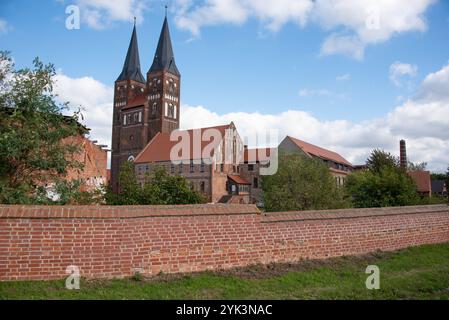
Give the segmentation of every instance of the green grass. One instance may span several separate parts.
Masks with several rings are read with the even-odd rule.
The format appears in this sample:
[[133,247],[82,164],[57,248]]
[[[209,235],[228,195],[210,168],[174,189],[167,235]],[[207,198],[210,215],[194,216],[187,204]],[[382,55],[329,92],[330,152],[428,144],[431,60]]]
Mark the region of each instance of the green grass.
[[[449,244],[440,244],[415,247],[391,253],[380,252],[358,257],[345,257],[320,261],[304,261],[293,264],[283,264],[264,266],[256,266],[228,271],[208,272],[186,275],[162,275],[151,278],[137,278],[109,280],[81,280],[81,290],[73,291],[65,289],[65,280],[48,281],[0,282],[0,299],[444,299],[449,300]],[[366,277],[365,270],[370,263],[380,267],[380,290],[367,290],[365,286]]]

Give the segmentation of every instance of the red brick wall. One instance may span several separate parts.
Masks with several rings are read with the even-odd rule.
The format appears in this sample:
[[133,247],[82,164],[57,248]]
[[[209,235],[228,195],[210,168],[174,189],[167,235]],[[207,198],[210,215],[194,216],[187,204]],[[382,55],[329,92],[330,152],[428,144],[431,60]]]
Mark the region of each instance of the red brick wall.
[[51,279],[65,278],[66,266],[77,265],[84,277],[116,277],[131,276],[135,270],[148,274],[198,271],[211,269],[235,267],[258,263],[295,261],[301,258],[323,258],[344,255],[360,254],[376,250],[391,250],[428,243],[449,242],[449,208],[445,206],[430,206],[395,208],[325,211],[261,214],[251,205],[203,205],[199,206],[135,207],[66,207],[0,206],[0,280]]

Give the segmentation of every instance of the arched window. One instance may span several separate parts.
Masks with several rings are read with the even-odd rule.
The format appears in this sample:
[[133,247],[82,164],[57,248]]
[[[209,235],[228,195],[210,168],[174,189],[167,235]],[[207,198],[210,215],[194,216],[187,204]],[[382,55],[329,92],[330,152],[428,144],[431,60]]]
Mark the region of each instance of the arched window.
[[129,162],[133,162],[135,159],[135,157],[133,156],[129,156],[128,160]]

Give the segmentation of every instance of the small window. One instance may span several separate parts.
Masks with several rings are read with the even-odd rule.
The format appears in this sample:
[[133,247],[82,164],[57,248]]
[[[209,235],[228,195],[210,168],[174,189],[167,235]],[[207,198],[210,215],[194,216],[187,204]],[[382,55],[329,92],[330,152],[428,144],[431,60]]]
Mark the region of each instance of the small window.
[[200,188],[201,192],[204,193],[205,191],[205,182],[203,181],[201,181]]
[[224,164],[220,164],[220,172],[224,172]]
[[252,164],[248,164],[248,171],[254,171],[254,165]]
[[190,163],[190,173],[194,173],[195,172],[195,168],[194,163],[192,160]]
[[253,187],[256,189],[260,188],[259,187],[259,182],[257,177],[254,177],[253,183]]
[[183,163],[179,164],[179,169],[178,167],[179,171],[180,175],[183,171],[183,164],[181,164]]
[[153,103],[152,108],[152,114],[154,117],[157,113],[157,103]]
[[173,164],[171,164],[171,173],[174,174],[175,172],[175,165]]
[[205,172],[205,163],[203,162],[201,162],[200,172],[203,173]]

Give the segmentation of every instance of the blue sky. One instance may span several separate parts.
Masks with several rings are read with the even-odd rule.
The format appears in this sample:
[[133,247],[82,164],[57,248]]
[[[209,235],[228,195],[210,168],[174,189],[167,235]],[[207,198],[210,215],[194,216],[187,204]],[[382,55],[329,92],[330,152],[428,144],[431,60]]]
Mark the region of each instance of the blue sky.
[[[340,18],[329,15],[324,3],[321,8],[306,9],[310,0],[298,0],[304,7],[294,6],[295,0],[265,1],[279,4],[274,8],[262,8],[256,0],[244,0],[242,5],[230,0],[214,0],[200,1],[178,0],[170,2],[169,20],[177,64],[182,74],[182,102],[189,108],[202,107],[208,111],[204,115],[227,119],[229,114],[236,113],[266,115],[277,115],[290,111],[304,112],[325,127],[326,123],[334,124],[333,128],[338,128],[339,121],[350,122],[350,127],[342,130],[351,130],[358,126],[368,126],[379,119],[386,119],[387,115],[410,100],[415,102],[426,77],[441,70],[449,62],[449,1],[434,1],[400,1],[407,9],[402,10],[399,3],[395,14],[384,14],[382,1],[367,1],[380,7],[381,32],[365,35],[358,21],[353,22],[342,14]],[[101,0],[87,1],[83,0],[63,1],[1,0],[0,8],[0,49],[11,51],[18,67],[29,66],[34,56],[53,63],[64,76],[71,79],[91,78],[108,90],[120,72],[131,34],[133,14],[138,16],[138,35],[142,68],[145,73],[151,64],[164,15],[164,1],[116,0],[123,6],[103,5]],[[374,142],[352,147],[331,138],[322,140],[322,133],[305,137],[338,150],[354,161],[362,161],[368,149],[376,146]],[[427,135],[417,137],[412,133],[393,133],[391,139],[401,136],[417,139],[415,160],[427,161],[436,169],[444,168],[445,159],[434,160],[425,155],[423,138],[438,138],[445,149],[448,145],[447,137]],[[363,47],[363,57],[351,51],[348,44],[342,49],[334,44],[329,53],[323,48],[333,34],[357,39],[358,47]],[[82,18],[80,30],[66,30],[66,7],[71,4],[80,5]],[[383,136],[378,139],[378,146],[395,151],[396,141],[385,143]],[[404,17],[405,25],[396,28],[402,11],[411,11],[410,15]],[[97,21],[88,20],[86,12],[97,17]],[[392,65],[401,66],[393,76]],[[103,108],[107,108],[107,101],[99,101]],[[351,18],[358,14],[355,4],[353,11]],[[337,16],[341,11],[330,9]],[[328,1],[335,6],[340,1]],[[282,11],[282,4],[288,12]]]

